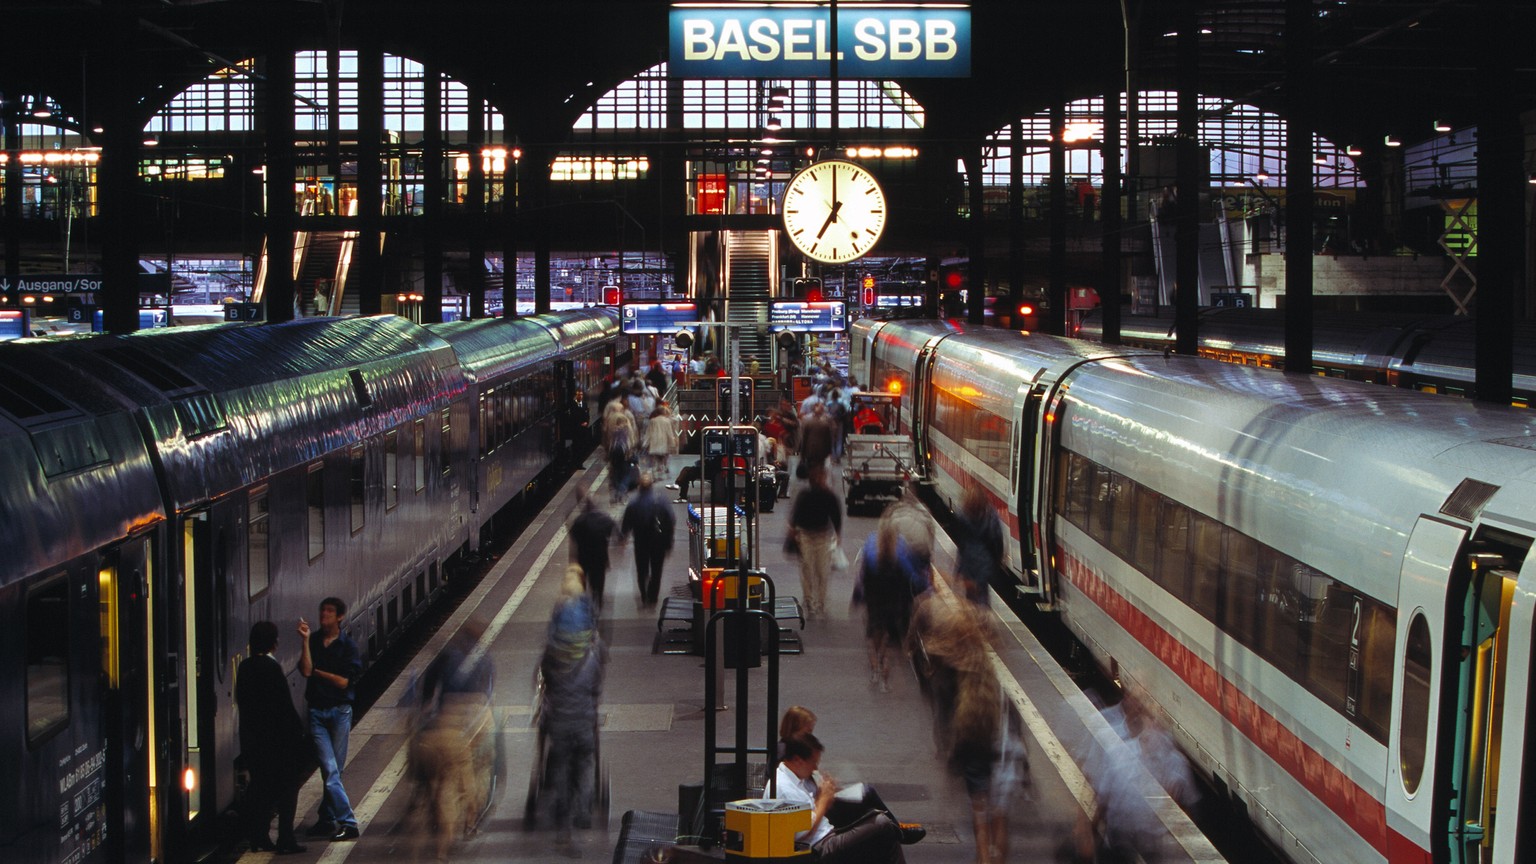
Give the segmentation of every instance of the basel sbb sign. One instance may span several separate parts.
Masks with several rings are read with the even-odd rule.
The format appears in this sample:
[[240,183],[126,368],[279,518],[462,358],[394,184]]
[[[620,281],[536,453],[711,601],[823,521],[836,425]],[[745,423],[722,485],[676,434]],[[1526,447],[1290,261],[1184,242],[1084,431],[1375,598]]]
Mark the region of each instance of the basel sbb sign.
[[[670,74],[688,77],[757,78],[803,78],[828,77],[833,44],[828,7],[765,8],[760,6],[704,7],[674,7],[670,13]],[[970,9],[909,7],[860,9],[856,6],[840,6],[836,38],[839,78],[968,77],[970,73]]]

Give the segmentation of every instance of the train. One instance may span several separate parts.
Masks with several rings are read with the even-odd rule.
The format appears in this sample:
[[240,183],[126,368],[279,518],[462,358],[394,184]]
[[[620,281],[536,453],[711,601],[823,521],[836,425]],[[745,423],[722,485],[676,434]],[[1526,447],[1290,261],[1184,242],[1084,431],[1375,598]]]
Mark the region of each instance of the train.
[[[597,414],[592,392],[631,356],[612,309],[590,309],[508,320],[493,319],[421,326],[394,315],[170,328],[132,334],[26,339],[0,345],[0,510],[4,555],[0,571],[0,647],[22,667],[0,678],[0,775],[16,779],[0,787],[0,860],[57,863],[191,860],[216,834],[236,794],[237,735],[232,681],[253,621],[274,620],[283,634],[277,656],[287,670],[296,668],[301,643],[291,628],[329,595],[347,601],[346,628],[370,660],[378,657],[429,607],[510,511],[564,462],[577,457]],[[303,679],[290,670],[290,691],[301,706]]]
[[940,503],[953,508],[973,485],[985,491],[1005,519],[1009,586],[1060,618],[1107,674],[1141,699],[1220,794],[1231,799],[1278,851],[1300,864],[1536,861],[1536,831],[1521,831],[1526,794],[1536,795],[1524,746],[1533,739],[1531,646],[1536,595],[1536,417],[1523,409],[1128,347],[938,321],[864,319],[851,326],[851,364],[860,381],[909,394],[900,418]]
[[[1475,390],[1476,321],[1468,316],[1398,313],[1334,312],[1319,312],[1314,316],[1312,369],[1316,374],[1393,385],[1422,391],[1467,397]],[[1285,353],[1285,312],[1278,309],[1208,307],[1199,311],[1197,339],[1199,355],[1230,362],[1272,368],[1282,366]],[[1536,321],[1514,321],[1513,348],[1512,404],[1521,408],[1536,404]],[[1171,313],[1146,316],[1121,316],[1121,344],[1164,350],[1173,347],[1175,328]],[[1093,341],[1103,341],[1102,311],[1096,309],[1084,314],[1068,335]]]

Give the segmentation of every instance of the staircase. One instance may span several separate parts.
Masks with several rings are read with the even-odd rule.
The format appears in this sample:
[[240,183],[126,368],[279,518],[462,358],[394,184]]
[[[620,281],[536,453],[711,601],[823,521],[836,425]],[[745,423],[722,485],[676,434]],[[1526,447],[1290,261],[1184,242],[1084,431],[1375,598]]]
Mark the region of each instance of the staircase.
[[772,340],[768,328],[769,305],[775,287],[777,270],[776,251],[776,230],[759,230],[755,231],[728,231],[724,233],[725,261],[725,296],[727,300],[727,323],[732,325],[732,333],[740,337],[740,350],[744,364],[750,358],[756,357],[765,369],[770,366]]
[[[295,274],[295,293],[302,315],[331,315],[331,298],[340,286],[337,272],[342,256],[343,232],[298,232],[295,237],[295,258],[298,264]],[[317,287],[323,284],[324,298],[317,298]]]

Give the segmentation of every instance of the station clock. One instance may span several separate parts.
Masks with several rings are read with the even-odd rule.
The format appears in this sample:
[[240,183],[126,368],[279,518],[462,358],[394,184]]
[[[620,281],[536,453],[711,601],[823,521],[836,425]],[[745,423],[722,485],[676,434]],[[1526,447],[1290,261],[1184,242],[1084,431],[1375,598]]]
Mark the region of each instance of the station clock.
[[887,211],[885,195],[876,178],[863,165],[843,160],[828,160],[813,164],[796,173],[787,184],[781,208],[784,228],[791,242],[810,259],[825,263],[845,263],[861,257],[875,245],[884,229]]

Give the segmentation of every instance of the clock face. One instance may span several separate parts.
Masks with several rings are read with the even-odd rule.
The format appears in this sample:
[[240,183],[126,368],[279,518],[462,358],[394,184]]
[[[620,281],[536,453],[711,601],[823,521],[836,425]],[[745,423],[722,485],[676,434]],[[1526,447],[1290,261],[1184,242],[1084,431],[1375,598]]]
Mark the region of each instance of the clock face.
[[874,246],[883,231],[886,218],[886,203],[883,191],[872,174],[861,165],[843,160],[830,160],[811,165],[797,173],[787,185],[781,208],[785,230],[793,244],[809,258],[826,263],[844,263],[861,257]]

